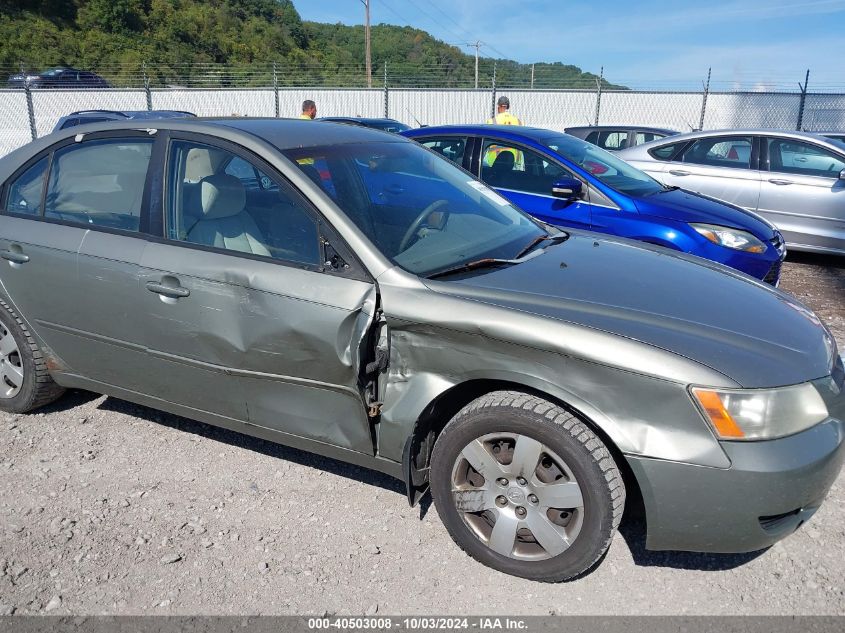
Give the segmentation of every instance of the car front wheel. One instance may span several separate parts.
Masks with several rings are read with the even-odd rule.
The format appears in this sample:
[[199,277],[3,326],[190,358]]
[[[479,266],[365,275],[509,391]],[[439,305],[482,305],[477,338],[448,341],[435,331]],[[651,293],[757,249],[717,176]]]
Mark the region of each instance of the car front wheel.
[[607,550],[621,518],[625,499],[623,479],[607,447],[582,420],[547,400],[521,392],[492,392],[470,403],[449,422],[435,443],[431,466],[431,488],[436,508],[453,539],[464,551],[484,564],[511,575],[547,582],[568,580],[589,570]]

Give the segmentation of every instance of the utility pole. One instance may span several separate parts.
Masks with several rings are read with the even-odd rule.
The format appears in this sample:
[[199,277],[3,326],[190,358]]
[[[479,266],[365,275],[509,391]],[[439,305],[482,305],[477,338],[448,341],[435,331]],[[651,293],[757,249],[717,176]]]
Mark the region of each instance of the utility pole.
[[361,0],[361,1],[365,8],[365,49],[367,84],[368,89],[372,87],[371,47],[370,18],[370,0]]
[[484,43],[480,41],[476,41],[475,43],[469,43],[465,45],[471,48],[475,48],[475,89],[477,90],[479,86],[479,49]]

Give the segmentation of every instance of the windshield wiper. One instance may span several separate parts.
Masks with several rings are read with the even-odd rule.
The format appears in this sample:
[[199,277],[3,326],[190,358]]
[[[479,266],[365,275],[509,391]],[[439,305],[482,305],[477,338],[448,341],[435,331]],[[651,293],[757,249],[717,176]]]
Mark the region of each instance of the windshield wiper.
[[664,185],[662,191],[666,192],[671,191],[679,190],[681,188],[678,186],[674,186]]
[[547,240],[550,240],[554,242],[561,243],[565,241],[570,237],[568,233],[562,232],[552,235],[546,234],[538,236],[520,251],[517,254],[514,259],[518,259],[528,253],[537,245]]
[[472,261],[439,271],[427,276],[428,279],[435,279],[457,273],[466,272],[477,269],[493,267],[505,265],[512,265],[519,264],[534,258],[542,253],[542,250],[528,255],[511,259],[495,258],[485,258]]

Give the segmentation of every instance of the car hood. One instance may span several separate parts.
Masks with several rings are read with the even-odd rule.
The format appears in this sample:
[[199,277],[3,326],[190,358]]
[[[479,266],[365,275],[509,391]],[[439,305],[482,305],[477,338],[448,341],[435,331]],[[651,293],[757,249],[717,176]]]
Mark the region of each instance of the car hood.
[[675,189],[633,199],[641,214],[688,223],[695,222],[714,224],[747,230],[758,237],[767,241],[774,237],[774,229],[770,224],[755,214],[706,196],[680,189]]
[[[728,377],[745,388],[760,388],[795,384],[831,374],[836,347],[831,336],[812,311],[788,295],[719,264],[656,247],[649,247],[622,240],[611,240],[587,233],[574,233],[565,243],[547,248],[543,254],[515,265],[470,273],[459,279],[427,282],[433,290],[502,307],[585,326],[641,342],[693,360]],[[612,345],[607,352],[607,363],[613,365]]]

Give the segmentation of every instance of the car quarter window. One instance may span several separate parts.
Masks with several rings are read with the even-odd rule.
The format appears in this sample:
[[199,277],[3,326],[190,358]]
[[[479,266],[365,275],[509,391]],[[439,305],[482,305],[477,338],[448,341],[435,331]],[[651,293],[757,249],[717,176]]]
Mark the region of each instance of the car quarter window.
[[750,168],[752,148],[752,136],[740,136],[732,137],[720,136],[699,139],[692,143],[683,153],[679,160],[685,163],[722,167],[745,169]]
[[648,150],[648,153],[655,159],[663,161],[669,161],[681,150],[683,146],[687,144],[686,140],[681,142],[672,143],[654,148]]
[[41,214],[42,195],[44,179],[48,163],[48,157],[44,156],[11,182],[5,208],[7,212],[18,214],[37,216]]
[[770,171],[800,175],[825,177],[836,179],[845,167],[845,158],[826,149],[807,143],[789,139],[767,138],[768,147],[769,167]]
[[462,166],[467,142],[467,137],[432,137],[428,138],[420,139],[420,143],[424,146],[440,154],[451,161]]
[[488,139],[484,143],[482,154],[481,177],[483,181],[494,187],[551,196],[552,185],[558,178],[572,175],[560,165],[553,162],[538,152],[507,143]]
[[115,139],[93,140],[62,147],[54,152],[49,178],[44,213],[44,217],[80,224],[133,231],[139,230],[143,193],[154,139]]
[[166,196],[167,214],[167,237],[173,240],[245,254],[257,255],[290,262],[317,266],[320,262],[318,223],[306,209],[306,203],[290,185],[278,176],[265,173],[250,160],[225,149],[189,141],[176,141],[171,144],[168,162],[169,172]]

